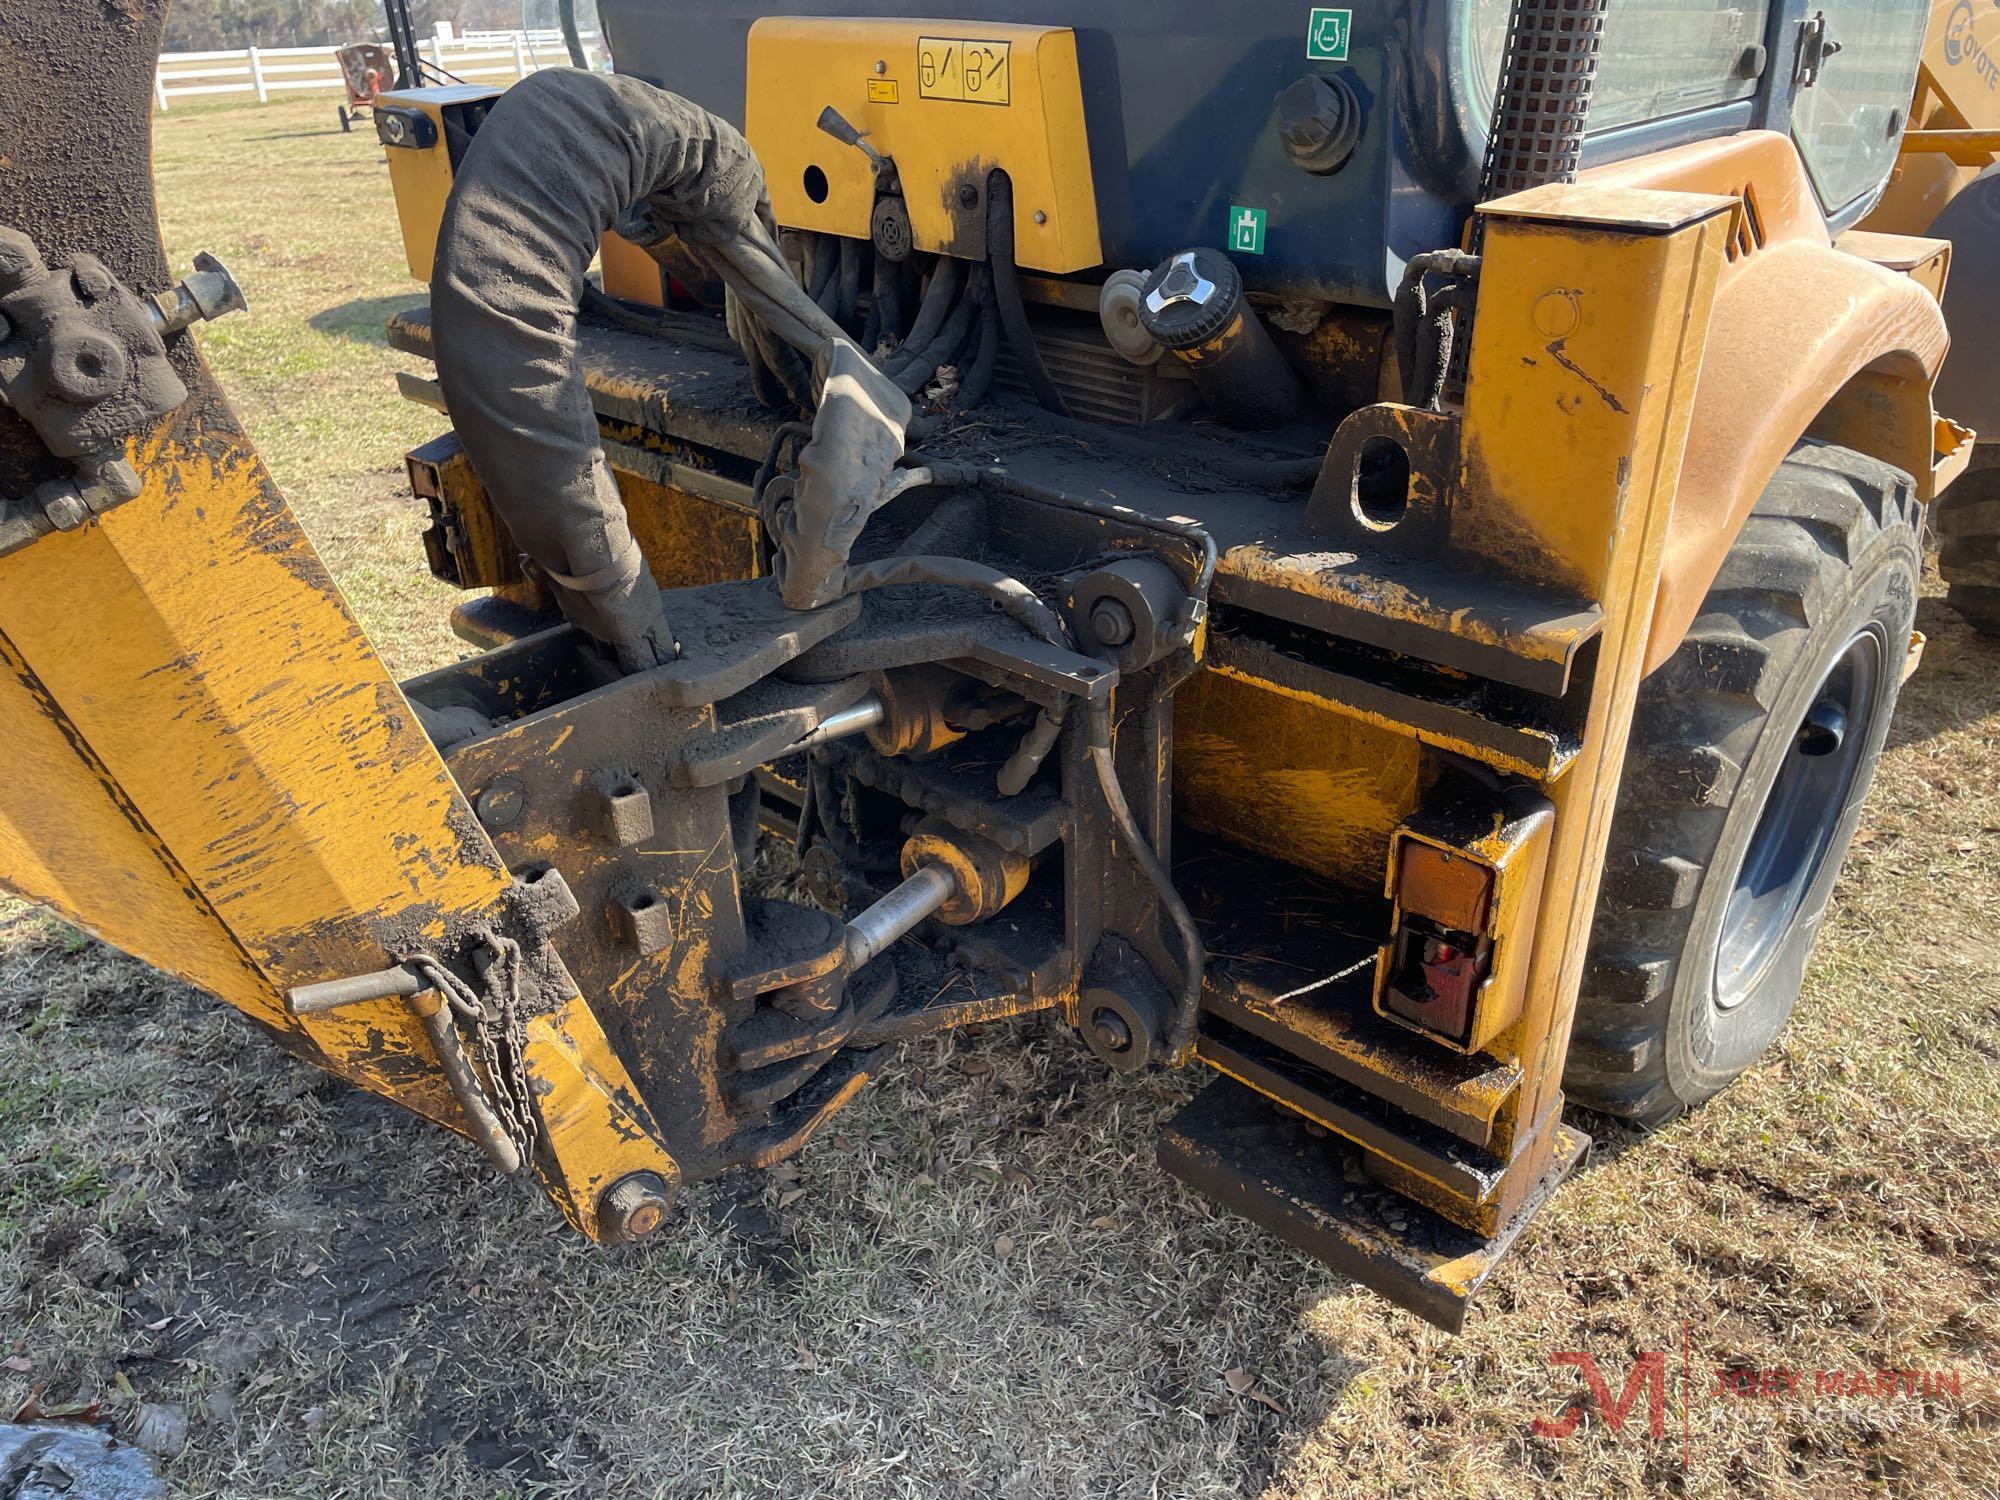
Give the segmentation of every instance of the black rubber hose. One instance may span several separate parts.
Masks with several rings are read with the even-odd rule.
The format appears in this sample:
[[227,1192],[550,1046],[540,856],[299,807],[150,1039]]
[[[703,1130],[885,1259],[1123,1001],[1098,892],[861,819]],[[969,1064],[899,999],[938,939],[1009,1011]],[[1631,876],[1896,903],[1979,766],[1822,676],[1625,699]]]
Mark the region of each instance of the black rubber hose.
[[[1479,256],[1455,249],[1421,253],[1408,260],[1392,304],[1392,334],[1406,405],[1435,406],[1450,364],[1448,347],[1441,358],[1437,358],[1435,341],[1430,345],[1436,368],[1426,357],[1423,330],[1435,311],[1425,281],[1432,273],[1455,278],[1477,278],[1480,264]],[[1454,293],[1447,308],[1462,307],[1462,300]],[[1439,312],[1440,318],[1449,316],[1448,311]]]
[[587,313],[628,329],[671,339],[677,342],[718,352],[735,352],[738,347],[721,321],[709,316],[630,304],[586,282],[580,304]]
[[980,297],[985,283],[984,267],[974,267],[965,294],[959,298],[934,339],[895,372],[892,378],[906,394],[913,394],[933,378],[939,368],[951,361],[974,330]]
[[707,247],[705,256],[726,281],[744,307],[755,314],[777,336],[809,358],[828,340],[844,337],[844,331],[812,301],[798,282],[784,254],[754,218],[734,241]]
[[896,869],[895,858],[872,853],[843,822],[840,799],[834,795],[833,770],[820,757],[808,752],[808,771],[819,828],[825,833],[829,844],[840,861],[866,874],[878,874]]
[[1138,827],[1118,779],[1111,746],[1110,711],[1108,701],[1088,705],[1089,757],[1114,825],[1175,926],[1183,948],[1185,971],[1179,1004],[1164,1038],[1170,1062],[1179,1064],[1192,1043],[1199,1021],[1206,957],[1205,948],[1188,907],[1173,884],[1171,874]]
[[990,390],[1002,334],[999,322],[996,298],[990,277],[981,298],[976,351],[960,390],[957,404],[960,409],[969,409],[982,403]]
[[988,250],[1000,320],[1036,400],[1047,410],[1066,417],[1070,413],[1034,342],[1014,260],[1014,227],[1011,183],[1005,172],[995,171],[988,176]]
[[999,570],[970,560],[945,556],[894,556],[847,567],[841,593],[851,594],[880,587],[904,585],[933,585],[969,589],[990,599],[1019,624],[1042,641],[1066,650],[1073,648],[1060,618],[1020,581]]
[[813,430],[811,423],[798,421],[781,423],[774,431],[763,459],[753,479],[753,501],[760,509],[764,490],[779,470],[784,447],[791,442],[803,443],[811,438]]
[[587,54],[584,48],[576,16],[575,0],[559,0],[558,11],[559,24],[572,66],[579,69],[588,69],[589,65]]
[[934,339],[952,309],[960,284],[962,263],[951,257],[939,256],[930,283],[923,295],[915,322],[901,347],[883,364],[884,373],[895,376]]
[[835,320],[845,328],[851,328],[857,313],[863,266],[863,251],[869,248],[861,241],[843,237],[839,242],[836,282],[836,303]]
[[773,369],[759,340],[753,337],[745,340],[739,347],[746,366],[753,394],[762,406],[773,412],[785,412],[795,407],[795,398],[780,375]]
[[996,788],[1004,796],[1016,796],[1028,786],[1059,738],[1068,710],[1070,699],[1062,698],[1040,712],[996,777]]
[[814,234],[811,238],[807,255],[805,284],[808,295],[828,316],[833,316],[836,305],[834,288],[838,267],[838,252],[831,236]]
[[[903,332],[902,267],[877,254],[875,258],[871,297],[877,320],[877,341],[892,338],[901,339]],[[873,356],[874,350],[872,346],[864,351]]]
[[1107,501],[1016,478],[1002,469],[953,460],[938,460],[913,450],[905,457],[912,467],[928,469],[932,483],[943,485],[978,486],[1032,500],[1078,510],[1139,528],[1157,531],[1189,541],[1200,550],[1201,560],[1193,592],[1198,597],[1205,597],[1219,562],[1218,550],[1211,534],[1198,524],[1149,514]]

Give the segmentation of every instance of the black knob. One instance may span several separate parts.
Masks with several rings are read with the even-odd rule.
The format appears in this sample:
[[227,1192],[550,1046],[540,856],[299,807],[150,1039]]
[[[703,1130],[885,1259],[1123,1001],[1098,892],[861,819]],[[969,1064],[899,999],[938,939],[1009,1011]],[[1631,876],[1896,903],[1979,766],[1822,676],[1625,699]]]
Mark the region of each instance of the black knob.
[[1279,133],[1288,157],[1305,171],[1321,175],[1335,172],[1349,159],[1358,143],[1361,125],[1360,102],[1353,89],[1343,78],[1312,75],[1298,79],[1276,97]]

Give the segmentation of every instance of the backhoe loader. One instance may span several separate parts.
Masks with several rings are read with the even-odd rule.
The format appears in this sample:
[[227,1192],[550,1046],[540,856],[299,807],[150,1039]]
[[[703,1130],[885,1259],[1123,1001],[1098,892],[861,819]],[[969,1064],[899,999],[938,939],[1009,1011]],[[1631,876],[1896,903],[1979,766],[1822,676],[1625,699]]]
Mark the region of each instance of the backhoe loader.
[[1159,1130],[1165,1170],[1447,1329],[1590,1144],[1565,1102],[1652,1123],[1701,1104],[1762,1055],[1785,1024],[1908,672],[1927,504],[1970,458],[1972,433],[1933,409],[1950,244],[1855,229],[1894,166],[1924,42],[1922,0],[1358,0],[1353,6],[967,0],[943,16],[848,0],[793,14],[734,0],[599,0],[614,74],[555,68],[499,91],[435,75],[398,0],[388,6],[399,77],[373,112],[405,249],[429,302],[390,323],[406,396],[439,412],[439,436],[408,455],[430,572],[458,586],[463,660],[399,684],[387,672],[199,357],[195,324],[244,300],[212,260],[175,286],[156,234],[145,138],[162,3],[20,3],[9,12],[0,126],[0,716],[0,876],[17,892],[240,1008],[297,1055],[462,1134],[598,1242],[670,1234],[679,1186],[796,1153],[915,1037],[1042,1016],[1111,1071],[1199,1067],[1207,1081]]

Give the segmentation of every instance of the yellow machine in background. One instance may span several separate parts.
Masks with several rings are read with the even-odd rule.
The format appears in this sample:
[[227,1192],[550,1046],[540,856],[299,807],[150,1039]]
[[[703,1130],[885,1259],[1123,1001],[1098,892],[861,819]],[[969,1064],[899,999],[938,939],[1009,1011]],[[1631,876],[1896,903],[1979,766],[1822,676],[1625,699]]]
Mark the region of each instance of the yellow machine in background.
[[[1588,1145],[1565,1098],[1650,1121],[1701,1102],[1761,1055],[1784,1024],[1908,669],[1925,503],[1968,461],[1968,432],[1933,411],[1950,245],[1850,228],[1879,190],[1916,69],[1921,7],[1735,6],[1690,34],[1679,9],[1535,0],[1314,11],[1246,4],[1223,35],[1182,36],[1145,5],[1108,5],[1089,29],[982,19],[761,16],[739,5],[603,0],[620,77],[550,71],[505,92],[425,82],[412,47],[376,112],[411,268],[433,294],[390,338],[436,368],[402,383],[452,427],[409,457],[432,572],[467,591],[452,623],[477,653],[405,684],[392,682],[219,396],[185,329],[232,300],[219,267],[167,294],[142,152],[158,8],[75,17],[35,4],[50,58],[84,25],[105,77],[119,169],[77,163],[19,89],[0,105],[0,142],[29,191],[0,250],[0,647],[19,768],[0,792],[0,872],[12,887],[240,1007],[301,1055],[469,1135],[499,1170],[531,1174],[584,1234],[615,1241],[657,1231],[678,1184],[796,1152],[916,1035],[1049,1011],[1112,1070],[1203,1064],[1216,1075],[1160,1137],[1167,1169],[1447,1328]],[[804,897],[758,889],[751,868],[774,839],[790,847]],[[1832,128],[1828,97],[1879,134]]]
[[1939,406],[1982,434],[1967,469],[1937,510],[1941,569],[1953,604],[1969,624],[1988,634],[2000,634],[2000,344],[1994,333],[2000,326],[2000,7],[1966,0],[1935,0],[1899,160],[1865,229],[1932,236],[1952,243],[1955,272],[1943,303],[1955,343],[1938,381]]

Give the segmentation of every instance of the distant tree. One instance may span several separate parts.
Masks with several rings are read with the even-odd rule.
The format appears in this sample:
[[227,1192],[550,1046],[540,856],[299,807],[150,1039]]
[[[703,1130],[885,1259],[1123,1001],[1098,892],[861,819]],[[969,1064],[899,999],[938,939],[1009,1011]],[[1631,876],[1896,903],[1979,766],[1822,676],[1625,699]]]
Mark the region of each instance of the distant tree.
[[250,46],[308,46],[366,39],[384,34],[381,0],[176,0],[169,13],[164,46],[170,51],[238,49]]
[[[383,0],[173,0],[166,29],[166,51],[233,50],[253,46],[316,46],[387,37]],[[553,29],[557,24],[557,0],[411,0],[412,21],[419,37],[431,35],[438,22],[448,22],[456,30]],[[578,24],[586,31],[598,28],[595,0],[577,0]]]

